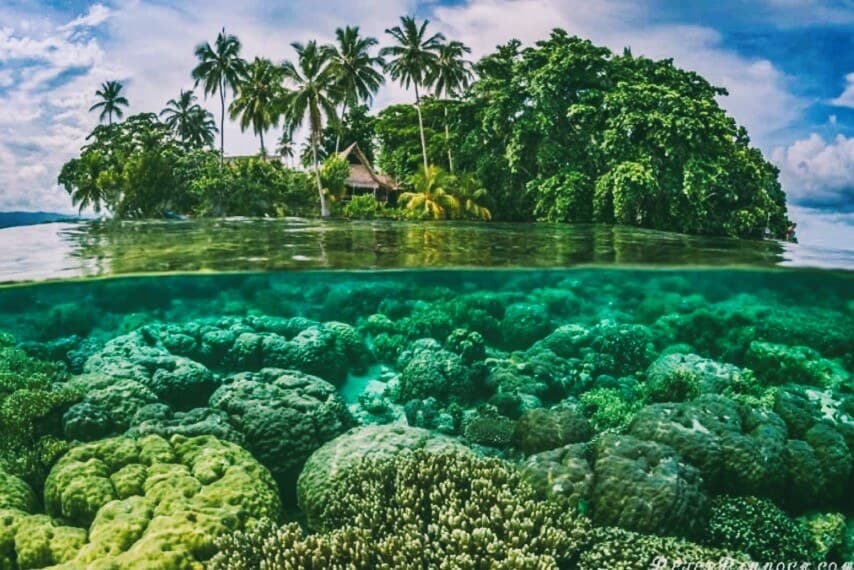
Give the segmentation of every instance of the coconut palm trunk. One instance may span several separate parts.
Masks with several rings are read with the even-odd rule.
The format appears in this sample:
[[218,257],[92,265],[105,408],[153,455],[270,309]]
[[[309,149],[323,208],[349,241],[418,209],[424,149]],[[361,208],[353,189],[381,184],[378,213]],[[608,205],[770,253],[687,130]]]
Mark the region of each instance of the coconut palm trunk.
[[416,104],[415,105],[418,117],[421,144],[425,171],[428,169],[428,161],[424,128],[423,124],[423,120],[420,103],[420,98],[418,84],[415,83]]
[[224,165],[224,151],[225,109],[225,87],[221,79],[219,91],[221,103],[221,121],[220,125],[221,153],[221,169]]
[[343,130],[343,123],[344,117],[346,113],[347,107],[346,101],[342,104],[342,108],[340,118],[340,122],[338,126],[337,131],[335,150],[336,156],[340,151],[340,145],[341,137]]
[[317,134],[312,133],[312,154],[314,166],[315,178],[319,195],[321,208],[321,216],[324,218],[328,218],[331,214],[326,196],[323,191],[319,168],[318,153],[317,155],[318,138]]
[[454,170],[452,152],[450,144],[450,136],[448,120],[448,112],[447,105],[445,105],[444,108],[445,126],[444,124],[445,132],[445,139],[447,151],[449,168],[449,172],[454,175]]

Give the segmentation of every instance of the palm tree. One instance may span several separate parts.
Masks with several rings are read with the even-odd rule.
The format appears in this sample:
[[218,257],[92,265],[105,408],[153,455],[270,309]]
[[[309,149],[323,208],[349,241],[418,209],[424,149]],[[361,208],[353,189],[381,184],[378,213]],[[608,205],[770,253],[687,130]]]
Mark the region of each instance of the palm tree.
[[286,130],[286,131],[282,133],[277,145],[277,153],[290,164],[292,163],[295,156],[295,145],[292,134]]
[[464,174],[456,178],[456,185],[455,194],[460,207],[460,213],[465,217],[478,220],[492,220],[491,212],[483,203],[488,197],[488,192],[476,177],[470,174]]
[[108,117],[108,123],[112,124],[113,115],[120,119],[123,115],[122,106],[126,107],[130,104],[127,99],[121,95],[123,84],[117,81],[103,82],[96,94],[101,100],[90,107],[89,112],[101,109],[98,121],[103,122],[104,118]]
[[217,130],[215,122],[211,113],[203,108],[196,102],[197,98],[192,90],[181,90],[178,98],[169,100],[166,106],[160,113],[161,118],[165,117],[164,122],[186,147],[191,148],[211,147],[214,143],[214,136]]
[[[437,60],[427,81],[433,85],[435,95],[438,99],[443,97],[450,99],[457,97],[460,91],[467,88],[473,75],[471,62],[464,59],[465,55],[471,53],[470,49],[461,42],[457,41],[452,41],[441,46],[439,50]],[[453,159],[450,144],[450,135],[448,121],[448,108],[446,103],[444,107],[445,125],[445,139],[448,155],[449,171],[453,174]]]
[[431,219],[436,220],[454,217],[459,211],[460,207],[459,200],[448,190],[452,180],[447,173],[437,166],[429,166],[425,168],[419,168],[418,172],[411,178],[412,190],[402,193],[399,197],[399,201],[404,206],[408,216],[419,219]]
[[195,54],[200,63],[192,70],[192,76],[197,85],[203,81],[205,96],[219,94],[221,105],[220,142],[221,166],[224,162],[224,131],[226,91],[230,88],[235,93],[247,63],[239,57],[241,45],[237,37],[227,34],[224,27],[217,37],[214,46],[207,42],[196,47]]
[[380,49],[380,56],[393,58],[386,64],[386,70],[394,80],[398,81],[407,89],[412,85],[415,90],[416,102],[425,172],[429,169],[423,123],[420,106],[420,88],[429,86],[429,78],[438,60],[438,53],[445,38],[441,33],[427,35],[429,20],[425,20],[419,25],[413,17],[403,16],[400,26],[385,30],[398,44]]
[[245,76],[239,85],[237,98],[230,104],[229,111],[232,119],[240,118],[239,123],[242,132],[251,125],[260,139],[262,156],[266,156],[263,133],[275,125],[279,121],[278,103],[281,99],[281,83],[283,76],[281,68],[273,64],[270,60],[256,57],[254,61],[247,67]]
[[329,51],[318,47],[316,41],[311,41],[306,44],[296,43],[292,44],[298,55],[297,65],[289,61],[284,63],[282,70],[285,78],[291,84],[289,90],[284,94],[282,110],[287,121],[286,130],[292,132],[307,122],[309,130],[309,142],[311,149],[316,182],[321,204],[321,215],[327,218],[330,214],[329,204],[322,187],[319,169],[318,148],[325,121],[333,124],[337,121],[336,110],[336,77],[329,61]]
[[[378,44],[378,39],[371,37],[360,37],[358,27],[336,28],[337,45],[325,46],[329,54],[331,68],[336,77],[337,89],[341,98],[341,105],[340,117],[345,117],[348,108],[356,107],[362,102],[371,103],[375,95],[384,82],[384,76],[375,68],[384,66],[384,58],[370,55],[369,50]],[[335,149],[336,153],[339,152],[341,133],[339,128]]]

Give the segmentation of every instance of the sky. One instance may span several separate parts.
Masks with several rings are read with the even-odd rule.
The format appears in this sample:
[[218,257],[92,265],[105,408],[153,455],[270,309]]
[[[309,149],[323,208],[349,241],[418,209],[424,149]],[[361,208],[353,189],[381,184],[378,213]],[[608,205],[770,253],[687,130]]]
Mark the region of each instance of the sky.
[[[60,165],[75,155],[98,120],[89,110],[101,81],[122,80],[131,104],[127,112],[158,111],[182,89],[190,88],[195,45],[213,40],[222,25],[242,40],[244,58],[263,56],[278,61],[293,58],[291,41],[331,41],[336,26],[359,25],[363,32],[379,38],[405,14],[428,18],[435,29],[472,47],[474,59],[515,37],[529,45],[557,26],[618,51],[629,46],[636,55],[674,59],[677,65],[697,71],[730,92],[719,103],[749,130],[752,141],[781,171],[781,178],[801,239],[816,245],[854,248],[854,0],[596,0],[277,0],[0,0],[0,210],[74,211],[66,193],[55,184]],[[249,154],[258,152],[258,140],[232,123],[226,125],[226,153]],[[412,94],[395,85],[387,85],[375,100],[375,106],[412,100]],[[210,99],[204,105],[216,112],[217,99]]]

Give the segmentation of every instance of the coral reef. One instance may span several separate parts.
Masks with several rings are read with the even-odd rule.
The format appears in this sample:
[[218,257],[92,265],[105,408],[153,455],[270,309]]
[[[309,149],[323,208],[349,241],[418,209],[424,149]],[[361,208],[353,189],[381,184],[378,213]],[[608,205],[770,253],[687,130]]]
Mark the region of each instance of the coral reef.
[[172,277],[167,291],[154,279],[137,278],[0,293],[0,325],[16,334],[0,336],[0,568],[146,568],[158,551],[163,568],[329,568],[648,568],[658,557],[684,563],[723,560],[846,562],[854,549],[854,304],[843,282],[800,273],[785,280],[766,272],[619,271],[576,269],[559,271],[342,273]]
[[[279,529],[269,526],[222,541],[223,550],[214,561],[214,568],[247,569],[254,567],[321,567],[324,560],[343,561],[353,568],[476,568],[483,567],[516,568],[562,568],[576,558],[588,542],[592,527],[587,520],[567,512],[561,504],[538,500],[533,490],[522,481],[514,470],[502,461],[455,453],[432,453],[421,451],[363,460],[344,473],[329,490],[330,498],[320,516],[326,534],[305,537],[294,524]],[[319,563],[305,564],[316,556]]]
[[226,413],[229,421],[245,440],[246,446],[261,463],[268,466],[278,481],[295,479],[303,463],[314,450],[352,426],[353,420],[346,406],[331,384],[319,378],[295,371],[272,369],[264,369],[256,373],[242,373],[228,378],[210,398],[210,406]]
[[299,506],[305,514],[310,526],[317,528],[322,526],[322,513],[332,499],[331,492],[353,467],[365,459],[374,459],[392,457],[402,452],[421,451],[427,453],[438,453],[450,451],[461,453],[468,452],[467,448],[453,439],[435,434],[429,430],[399,425],[387,425],[385,426],[367,426],[355,428],[325,444],[312,454],[306,462],[297,484]]
[[759,562],[801,561],[806,562],[813,561],[818,556],[812,546],[810,533],[767,499],[752,497],[738,497],[722,496],[715,499],[712,504],[707,537],[707,543],[746,553]]
[[199,568],[216,552],[214,540],[228,531],[240,530],[250,521],[278,516],[279,500],[270,474],[243,449],[208,436],[195,438],[150,436],[138,440],[127,438],[107,439],[75,447],[63,456],[50,472],[44,491],[45,514],[36,513],[34,502],[20,494],[21,484],[2,481],[4,496],[10,487],[19,490],[18,499],[5,501],[0,514],[0,563],[4,567],[36,568],[51,567],[72,569],[81,567],[173,570]]

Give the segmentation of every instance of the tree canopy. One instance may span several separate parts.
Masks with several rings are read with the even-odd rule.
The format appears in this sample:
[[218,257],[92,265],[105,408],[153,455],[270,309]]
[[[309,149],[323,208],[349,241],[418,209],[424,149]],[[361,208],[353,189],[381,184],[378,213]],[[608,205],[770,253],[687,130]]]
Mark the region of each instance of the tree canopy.
[[451,127],[463,137],[455,151],[461,169],[475,173],[489,189],[498,207],[495,214],[499,219],[619,223],[674,231],[758,237],[767,229],[781,236],[787,227],[785,197],[778,181],[778,172],[750,143],[745,131],[719,106],[717,98],[727,94],[695,73],[677,68],[671,60],[655,61],[626,52],[620,55],[556,29],[549,38],[524,49],[518,41],[510,42],[476,64],[477,81],[472,84],[462,104],[454,112],[457,122]]

